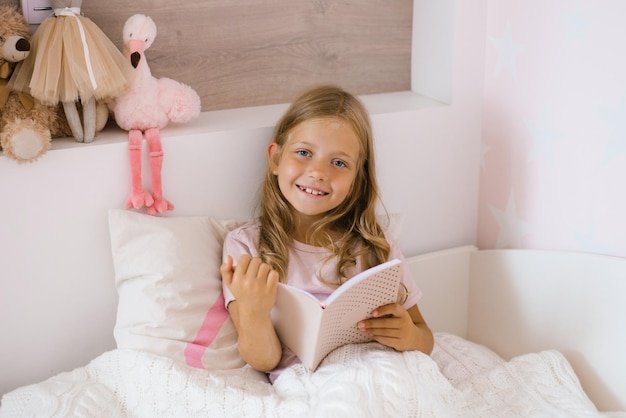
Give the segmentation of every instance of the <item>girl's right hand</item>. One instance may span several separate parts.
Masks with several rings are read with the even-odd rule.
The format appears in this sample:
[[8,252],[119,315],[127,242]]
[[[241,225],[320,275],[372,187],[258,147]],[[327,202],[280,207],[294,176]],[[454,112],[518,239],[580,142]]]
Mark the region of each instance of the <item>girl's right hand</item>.
[[238,333],[238,349],[244,360],[256,370],[267,372],[273,370],[281,360],[282,348],[271,321],[271,310],[274,305],[276,297],[278,278],[278,272],[270,268],[268,264],[262,262],[260,258],[252,258],[247,255],[242,255],[234,268],[232,257],[228,256],[220,269],[223,280],[233,294],[235,298],[228,306],[229,312]]
[[233,269],[233,260],[231,256],[227,256],[225,261],[220,268],[223,280],[233,294],[237,303],[239,316],[257,318],[269,316],[271,310],[275,303],[278,279],[279,277],[278,272],[272,269],[258,257],[253,258],[248,255],[242,255],[239,259],[236,266]]

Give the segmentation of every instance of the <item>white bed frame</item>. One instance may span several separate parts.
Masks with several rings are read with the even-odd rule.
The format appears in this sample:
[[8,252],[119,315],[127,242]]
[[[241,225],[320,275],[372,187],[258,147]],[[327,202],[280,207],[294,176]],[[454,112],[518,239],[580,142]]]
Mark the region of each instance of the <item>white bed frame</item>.
[[526,353],[556,348],[563,353],[572,365],[586,393],[601,411],[626,411],[626,328],[623,323],[626,316],[624,297],[626,293],[626,259],[582,253],[532,250],[477,250],[472,246],[465,246],[409,258],[409,262],[416,279],[426,295],[420,303],[420,308],[433,329],[451,332],[487,346],[506,359]]

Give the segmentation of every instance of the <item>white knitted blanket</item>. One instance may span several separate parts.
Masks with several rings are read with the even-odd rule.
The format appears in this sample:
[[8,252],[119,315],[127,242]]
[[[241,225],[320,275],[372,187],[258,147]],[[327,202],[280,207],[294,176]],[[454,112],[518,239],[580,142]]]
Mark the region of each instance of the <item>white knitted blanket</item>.
[[175,363],[170,359],[136,351],[118,349],[104,353],[85,366],[53,377],[43,382],[21,388],[4,395],[0,409],[0,417],[300,417],[466,417],[601,416],[582,390],[578,380],[566,359],[557,350],[524,355],[505,362],[488,350],[454,336],[438,334],[436,349],[430,357],[417,352],[396,352],[374,343],[345,346],[331,353],[314,374],[299,366],[286,370],[272,386],[264,376],[247,367],[225,372],[210,372]]

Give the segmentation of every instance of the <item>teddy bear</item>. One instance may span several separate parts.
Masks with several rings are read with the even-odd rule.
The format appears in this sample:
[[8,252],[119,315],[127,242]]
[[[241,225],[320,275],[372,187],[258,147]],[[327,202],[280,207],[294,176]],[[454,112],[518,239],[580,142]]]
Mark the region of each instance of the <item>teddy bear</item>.
[[[71,137],[72,133],[61,105],[51,106],[45,105],[38,101],[28,94],[11,91],[8,85],[9,80],[17,63],[25,59],[30,54],[30,44],[31,30],[24,17],[17,8],[12,6],[0,5],[0,147],[6,156],[21,163],[34,161],[46,153],[50,146],[52,138]],[[98,105],[96,120],[96,130],[101,131],[105,126],[109,116],[106,104],[102,103]]]

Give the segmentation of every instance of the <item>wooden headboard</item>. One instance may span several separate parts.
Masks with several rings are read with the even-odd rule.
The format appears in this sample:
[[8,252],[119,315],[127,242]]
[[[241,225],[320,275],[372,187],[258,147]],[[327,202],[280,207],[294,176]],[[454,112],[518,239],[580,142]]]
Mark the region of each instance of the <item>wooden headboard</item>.
[[[193,87],[201,97],[203,111],[289,102],[303,88],[322,82],[336,83],[358,95],[407,90],[411,89],[411,48],[413,0],[360,1],[332,0],[310,0],[306,1],[274,0],[217,1],[189,0],[182,3],[163,0],[143,2],[83,0],[82,13],[95,22],[117,46],[121,48],[122,28],[127,18],[136,13],[150,15],[157,24],[158,35],[147,55],[154,77],[171,77]],[[20,5],[20,0],[0,0],[0,4]]]

